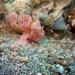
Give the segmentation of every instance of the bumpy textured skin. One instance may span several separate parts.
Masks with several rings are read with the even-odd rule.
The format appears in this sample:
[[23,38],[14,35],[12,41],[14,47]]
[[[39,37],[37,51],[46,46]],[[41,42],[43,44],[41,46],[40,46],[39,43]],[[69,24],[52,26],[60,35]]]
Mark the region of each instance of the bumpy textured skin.
[[15,13],[10,13],[6,18],[6,20],[9,24],[12,29],[15,30],[17,29],[18,30],[22,33],[22,35],[19,41],[21,43],[22,42],[23,43],[27,43],[30,39],[30,41],[34,41],[38,42],[40,40],[44,37],[44,31],[40,24],[40,21],[38,20],[32,20],[31,16],[27,15],[21,15],[19,16]]

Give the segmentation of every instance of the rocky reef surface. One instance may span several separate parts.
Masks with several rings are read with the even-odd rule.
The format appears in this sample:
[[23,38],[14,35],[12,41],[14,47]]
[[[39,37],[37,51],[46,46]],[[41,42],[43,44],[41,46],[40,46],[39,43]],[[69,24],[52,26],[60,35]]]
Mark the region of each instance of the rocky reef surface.
[[5,8],[7,9],[8,13],[15,12],[17,12],[19,14],[26,14],[30,15],[28,14],[32,15],[33,19],[40,19],[41,18],[45,20],[47,19],[49,22],[49,26],[51,23],[52,25],[55,20],[56,20],[63,14],[64,10],[63,9],[68,6],[69,3],[70,5],[71,0],[60,0],[62,1],[58,0],[54,1],[56,0],[43,0],[45,1],[41,0],[14,0],[16,1],[12,0],[11,4],[10,1],[10,0],[9,1],[5,3]]

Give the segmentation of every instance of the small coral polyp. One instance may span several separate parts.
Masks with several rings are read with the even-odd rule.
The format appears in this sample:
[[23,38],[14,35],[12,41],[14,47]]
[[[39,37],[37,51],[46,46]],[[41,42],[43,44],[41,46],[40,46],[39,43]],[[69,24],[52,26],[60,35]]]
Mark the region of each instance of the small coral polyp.
[[33,20],[31,16],[29,15],[17,15],[17,14],[13,12],[9,14],[8,15],[6,18],[7,23],[9,23],[10,27],[14,30],[16,31],[16,28],[18,32],[19,30],[22,34],[21,38],[19,39],[19,43],[27,43],[29,40],[32,41],[38,42],[39,41],[44,37],[44,31],[40,24],[40,21],[38,20]]

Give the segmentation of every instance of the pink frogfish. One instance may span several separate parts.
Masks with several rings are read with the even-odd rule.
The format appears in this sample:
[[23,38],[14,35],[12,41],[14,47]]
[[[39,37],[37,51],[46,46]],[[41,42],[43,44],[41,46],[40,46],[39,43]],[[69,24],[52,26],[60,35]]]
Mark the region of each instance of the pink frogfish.
[[39,20],[33,20],[31,16],[29,15],[17,15],[17,14],[13,12],[13,13],[8,14],[6,18],[7,24],[8,22],[10,26],[13,30],[17,30],[21,32],[22,34],[19,40],[18,39],[18,43],[23,44],[25,44],[29,42],[34,42],[32,41],[36,42],[40,41],[44,36],[45,34],[42,26],[41,25]]

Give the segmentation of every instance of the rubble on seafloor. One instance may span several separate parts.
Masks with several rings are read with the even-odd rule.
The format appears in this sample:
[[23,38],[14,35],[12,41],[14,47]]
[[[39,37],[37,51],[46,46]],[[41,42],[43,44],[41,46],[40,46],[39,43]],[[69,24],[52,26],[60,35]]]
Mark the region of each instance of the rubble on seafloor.
[[[65,36],[62,40],[56,40],[52,38],[45,38],[40,41],[39,44],[35,44],[34,46],[34,43],[22,46],[20,45],[15,45],[15,43],[17,36],[15,36],[15,38],[11,36],[14,36],[14,34],[10,35],[10,34],[7,35],[3,33],[0,33],[1,34],[0,39],[1,43],[0,44],[0,52],[3,52],[4,55],[2,57],[3,71],[0,72],[0,73],[4,73],[8,75],[15,75],[13,74],[19,75],[17,74],[22,75],[31,75],[31,73],[38,73],[34,75],[37,75],[39,73],[44,73],[46,75],[51,75],[52,71],[50,69],[54,62],[59,60],[59,58],[63,58],[68,64],[69,62],[69,64],[74,62],[74,59],[72,58],[72,54],[71,50],[75,43],[73,41],[72,42],[70,38]],[[74,75],[73,73],[72,75]],[[74,70],[74,67],[73,68]]]

